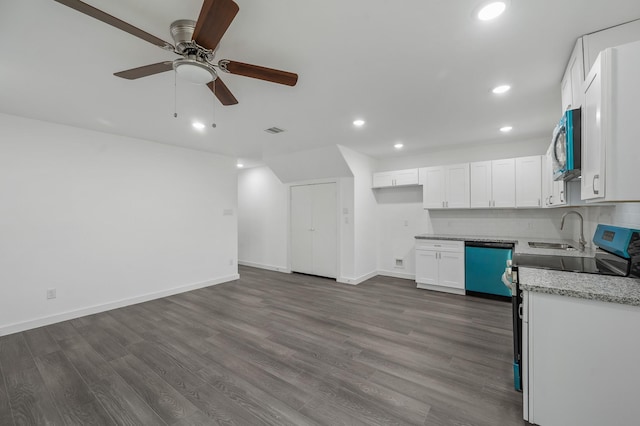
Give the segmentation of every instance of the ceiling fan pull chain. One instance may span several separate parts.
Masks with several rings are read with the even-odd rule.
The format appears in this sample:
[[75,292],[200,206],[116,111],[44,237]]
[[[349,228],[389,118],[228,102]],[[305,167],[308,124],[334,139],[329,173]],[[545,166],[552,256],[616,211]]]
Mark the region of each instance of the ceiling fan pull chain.
[[174,69],[174,118],[176,118],[178,117],[177,110],[177,74]]
[[216,105],[215,98],[215,92],[216,80],[214,80],[212,84],[214,97],[212,97],[213,105],[212,113],[213,117],[212,128],[216,128],[215,117],[215,103]]

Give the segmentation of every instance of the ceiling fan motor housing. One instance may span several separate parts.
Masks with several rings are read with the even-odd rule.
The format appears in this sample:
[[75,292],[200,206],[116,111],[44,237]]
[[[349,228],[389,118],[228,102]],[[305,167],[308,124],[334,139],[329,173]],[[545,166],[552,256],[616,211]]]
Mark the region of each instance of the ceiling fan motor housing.
[[171,24],[170,29],[171,34],[174,41],[176,51],[181,54],[185,53],[186,50],[193,47],[192,39],[195,28],[196,22],[192,20],[183,19],[175,21]]

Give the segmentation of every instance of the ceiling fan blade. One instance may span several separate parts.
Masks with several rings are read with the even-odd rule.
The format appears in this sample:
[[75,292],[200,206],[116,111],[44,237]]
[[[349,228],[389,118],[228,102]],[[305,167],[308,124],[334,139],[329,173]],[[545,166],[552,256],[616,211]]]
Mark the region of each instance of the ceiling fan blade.
[[217,79],[207,84],[209,88],[215,95],[222,104],[226,106],[238,104],[238,101],[230,91],[227,86],[223,83],[219,77]]
[[140,29],[117,18],[87,4],[78,0],[55,0],[55,1],[101,21],[142,39],[164,49],[173,51],[174,47],[169,43],[150,34]]
[[219,62],[220,69],[229,73],[263,80],[275,83],[291,86],[295,86],[298,79],[298,75],[294,73],[273,69],[224,59]]
[[156,74],[172,70],[173,68],[173,61],[167,61],[144,66],[131,69],[115,73],[114,74],[115,76],[127,79],[132,80]]
[[239,10],[238,5],[232,0],[205,0],[195,27],[193,38],[198,44],[208,49],[215,50],[224,34],[230,25]]

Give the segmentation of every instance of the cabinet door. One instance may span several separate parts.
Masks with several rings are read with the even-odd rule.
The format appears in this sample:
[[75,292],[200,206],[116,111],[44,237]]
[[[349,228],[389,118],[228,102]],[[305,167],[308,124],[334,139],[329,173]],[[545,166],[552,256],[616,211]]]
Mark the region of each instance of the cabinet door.
[[373,176],[372,188],[380,188],[393,186],[393,176],[392,172],[380,172],[378,173],[374,173]]
[[582,200],[604,198],[604,156],[605,155],[601,117],[604,113],[602,109],[602,74],[601,69],[602,57],[599,57],[585,82],[585,92],[583,109],[582,158],[581,171],[582,175],[581,184],[581,196]]
[[445,197],[444,190],[444,167],[428,167],[424,169],[425,171],[423,190],[423,207],[426,209],[435,209],[444,208]]
[[493,206],[498,208],[503,207],[515,207],[515,159],[505,159],[492,161],[492,186]]
[[429,250],[416,250],[416,262],[415,266],[416,270],[416,282],[418,283],[432,285],[438,285],[438,252]]
[[462,164],[447,166],[445,174],[445,206],[448,208],[470,208],[469,171],[469,163]]
[[465,272],[464,253],[454,252],[440,252],[439,267],[439,285],[441,286],[459,289],[465,289]]
[[418,185],[419,183],[418,173],[418,169],[409,169],[405,170],[401,170],[393,172],[393,182],[394,186],[411,185]]
[[577,41],[566,68],[561,84],[562,106],[562,113],[568,109],[573,109],[578,108],[582,105],[583,93],[582,87],[584,79],[584,70],[583,51],[582,38],[579,38]]
[[492,201],[492,161],[485,161],[483,162],[475,162],[470,164],[470,207],[475,208],[484,208],[491,207]]
[[532,156],[528,157],[516,158],[516,207],[541,207],[542,191],[542,165],[541,156]]

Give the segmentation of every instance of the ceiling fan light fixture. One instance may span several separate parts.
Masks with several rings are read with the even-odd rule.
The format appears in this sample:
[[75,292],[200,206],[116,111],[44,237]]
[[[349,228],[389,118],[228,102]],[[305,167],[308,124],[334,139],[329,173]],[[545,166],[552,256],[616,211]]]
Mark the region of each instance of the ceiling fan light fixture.
[[195,84],[204,85],[216,79],[217,75],[211,66],[191,59],[179,59],[173,62],[173,67],[176,73],[180,78]]

